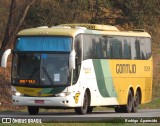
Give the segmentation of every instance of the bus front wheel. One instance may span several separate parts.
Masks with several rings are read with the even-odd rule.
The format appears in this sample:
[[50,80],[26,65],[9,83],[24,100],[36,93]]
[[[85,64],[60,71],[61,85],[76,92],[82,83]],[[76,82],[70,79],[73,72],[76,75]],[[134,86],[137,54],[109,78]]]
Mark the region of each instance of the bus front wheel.
[[37,115],[39,112],[39,107],[33,106],[28,106],[28,111],[30,115]]
[[87,92],[85,92],[83,100],[83,106],[74,108],[76,113],[82,115],[86,114],[88,109],[89,103],[89,98]]

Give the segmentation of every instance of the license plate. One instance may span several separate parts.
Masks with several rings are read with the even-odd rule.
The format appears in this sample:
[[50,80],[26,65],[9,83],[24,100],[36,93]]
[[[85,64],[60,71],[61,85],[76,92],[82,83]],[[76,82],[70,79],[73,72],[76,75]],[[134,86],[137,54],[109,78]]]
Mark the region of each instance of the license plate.
[[35,103],[38,104],[44,104],[44,100],[35,100]]

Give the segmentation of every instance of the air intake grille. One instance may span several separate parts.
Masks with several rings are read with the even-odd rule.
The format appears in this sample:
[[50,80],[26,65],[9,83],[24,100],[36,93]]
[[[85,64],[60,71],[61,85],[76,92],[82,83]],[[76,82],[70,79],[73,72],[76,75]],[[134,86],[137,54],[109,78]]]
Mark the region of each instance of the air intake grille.
[[61,24],[61,26],[68,26],[72,28],[81,27],[86,27],[88,29],[96,30],[109,31],[120,31],[114,26],[106,25],[92,24]]

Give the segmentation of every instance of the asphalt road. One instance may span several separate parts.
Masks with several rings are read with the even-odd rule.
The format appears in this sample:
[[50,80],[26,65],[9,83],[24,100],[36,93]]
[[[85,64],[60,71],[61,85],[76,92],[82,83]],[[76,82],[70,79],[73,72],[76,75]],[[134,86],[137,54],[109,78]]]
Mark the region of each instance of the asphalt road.
[[112,110],[102,111],[93,111],[93,113],[92,114],[82,115],[78,115],[73,112],[41,112],[37,115],[29,115],[28,112],[13,112],[9,111],[4,112],[0,112],[0,122],[6,122],[6,118],[13,123],[14,123],[19,120],[20,123],[22,123],[22,121],[26,121],[27,122],[28,120],[40,122],[44,123],[45,122],[116,122],[137,122],[144,121],[155,122],[159,122],[160,124],[160,109],[149,109],[145,110],[140,110],[136,113],[116,113]]

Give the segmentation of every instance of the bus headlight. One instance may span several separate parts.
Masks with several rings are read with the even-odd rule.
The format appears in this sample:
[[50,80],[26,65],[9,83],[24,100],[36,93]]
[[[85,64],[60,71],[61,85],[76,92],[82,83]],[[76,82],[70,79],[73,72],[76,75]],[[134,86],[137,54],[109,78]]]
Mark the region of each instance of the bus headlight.
[[18,92],[15,93],[16,96],[20,96],[22,94]]
[[21,93],[16,91],[12,91],[12,95],[19,96],[23,96],[23,94],[21,94]]
[[62,92],[64,93],[55,94],[56,97],[63,97],[67,96],[71,94],[70,92]]

